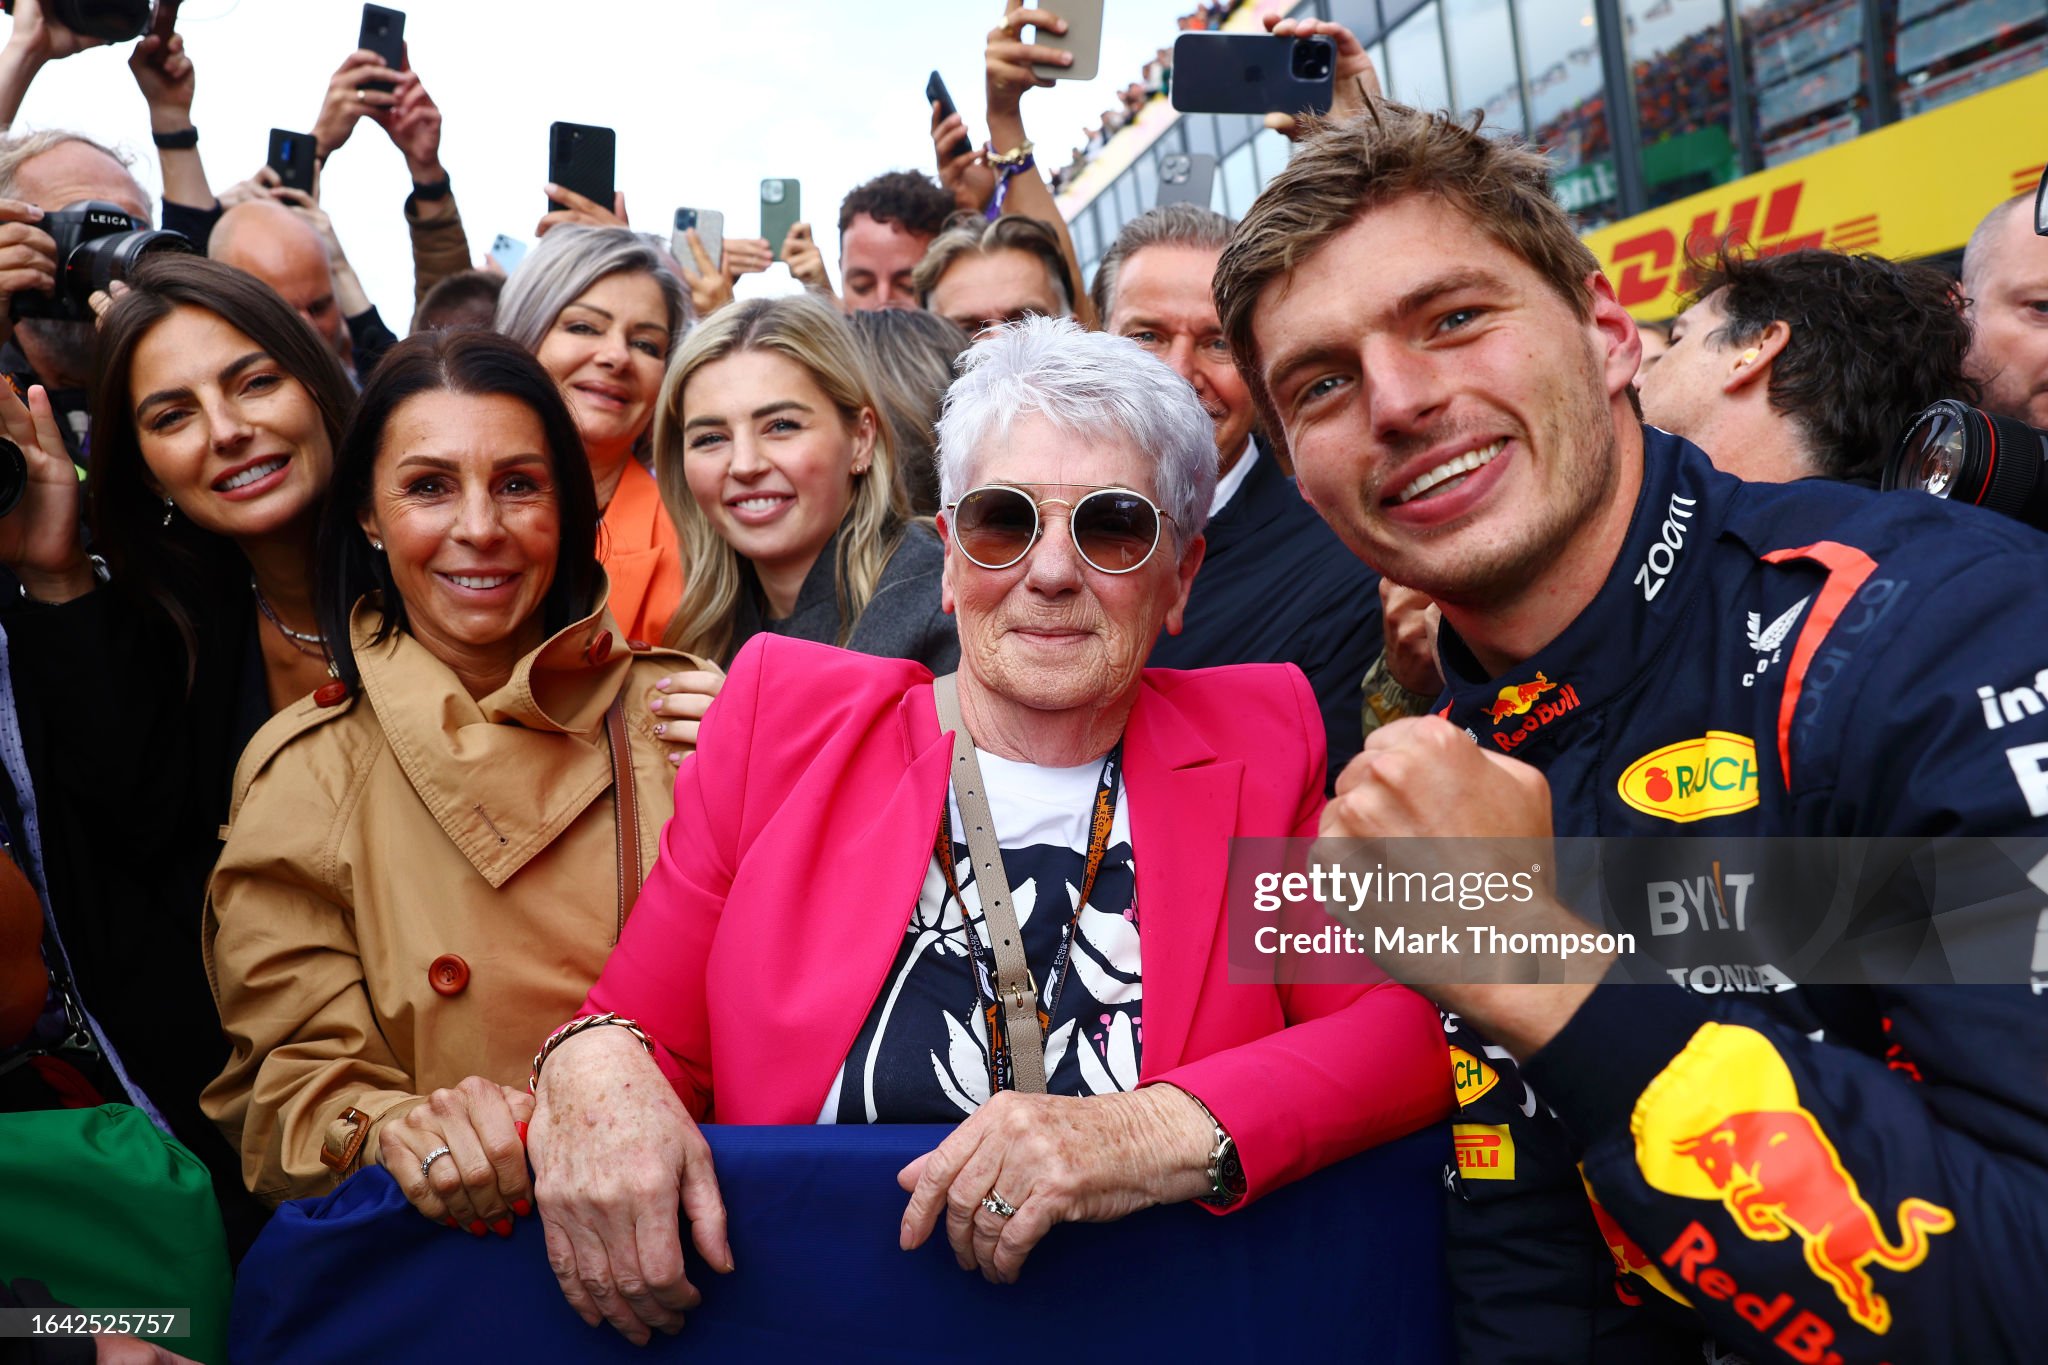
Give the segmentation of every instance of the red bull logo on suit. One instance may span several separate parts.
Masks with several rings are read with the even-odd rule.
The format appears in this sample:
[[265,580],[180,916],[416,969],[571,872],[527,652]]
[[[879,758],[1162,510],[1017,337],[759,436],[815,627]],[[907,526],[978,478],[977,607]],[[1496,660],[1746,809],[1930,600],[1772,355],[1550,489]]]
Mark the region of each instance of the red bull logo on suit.
[[1952,1212],[1923,1198],[1907,1197],[1886,1218],[1871,1206],[1815,1116],[1801,1105],[1790,1069],[1764,1034],[1744,1027],[1709,1023],[1642,1097],[1634,1126],[1638,1166],[1649,1185],[1667,1194],[1721,1203],[1741,1236],[1758,1241],[1800,1240],[1806,1266],[1829,1286],[1854,1320],[1876,1335],[1891,1327],[1891,1308],[1871,1277],[1873,1268],[1908,1272],[1926,1260],[1933,1237],[1954,1230]]

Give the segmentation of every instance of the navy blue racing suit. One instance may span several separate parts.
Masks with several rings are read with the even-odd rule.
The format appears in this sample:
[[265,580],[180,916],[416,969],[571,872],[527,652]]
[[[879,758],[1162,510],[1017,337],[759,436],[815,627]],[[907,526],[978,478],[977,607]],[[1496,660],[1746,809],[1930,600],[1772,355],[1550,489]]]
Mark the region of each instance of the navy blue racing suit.
[[[1726,960],[1647,985],[1609,974],[1556,1037],[1521,1067],[1455,1015],[1445,1016],[1459,1093],[1457,1164],[1447,1172],[1461,1352],[1475,1362],[1703,1359],[1818,1362],[2011,1361],[2040,1358],[2048,1329],[2048,859],[2009,889],[2043,910],[2009,952],[2033,968],[2032,986],[1799,985],[1730,946]],[[1827,481],[1749,485],[1717,472],[1695,446],[1646,428],[1642,492],[1622,551],[1594,601],[1556,640],[1507,673],[1490,678],[1447,626],[1439,644],[1448,687],[1436,710],[1486,746],[1544,770],[1559,835],[1900,836],[2048,834],[2048,538],[2018,523],[1915,493],[1880,494]],[[1698,936],[1725,932],[1740,875],[1715,863],[1714,913],[1681,903],[1664,928]]]

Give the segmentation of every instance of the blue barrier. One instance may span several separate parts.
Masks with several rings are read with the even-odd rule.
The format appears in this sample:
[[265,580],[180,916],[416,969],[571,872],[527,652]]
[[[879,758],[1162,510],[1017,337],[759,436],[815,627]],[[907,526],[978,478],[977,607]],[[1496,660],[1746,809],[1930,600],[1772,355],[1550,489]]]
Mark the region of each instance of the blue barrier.
[[736,1272],[717,1277],[691,1256],[690,1276],[705,1298],[680,1335],[634,1349],[607,1326],[588,1329],[564,1302],[548,1267],[538,1218],[522,1219],[511,1239],[475,1238],[420,1218],[381,1168],[357,1174],[331,1196],[284,1205],[242,1265],[230,1323],[230,1360],[251,1365],[431,1361],[748,1361],[807,1357],[837,1361],[950,1362],[991,1351],[992,1336],[1032,1343],[1032,1355],[1181,1360],[1352,1359],[1435,1365],[1451,1360],[1441,1204],[1447,1132],[1441,1126],[1354,1157],[1223,1219],[1186,1205],[1149,1210],[1111,1224],[1054,1227],[1013,1286],[995,1286],[956,1266],[942,1233],[910,1255],[896,1246],[905,1199],[894,1173],[946,1136],[944,1127],[710,1127],[706,1128],[728,1212]]

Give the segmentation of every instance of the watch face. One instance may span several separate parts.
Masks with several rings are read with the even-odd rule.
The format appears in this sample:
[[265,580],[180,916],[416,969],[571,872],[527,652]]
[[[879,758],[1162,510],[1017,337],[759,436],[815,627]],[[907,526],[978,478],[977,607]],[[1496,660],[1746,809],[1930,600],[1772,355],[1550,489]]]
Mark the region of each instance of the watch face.
[[1246,1189],[1247,1183],[1242,1164],[1233,1140],[1227,1144],[1219,1165],[1217,1182],[1234,1197],[1241,1197]]

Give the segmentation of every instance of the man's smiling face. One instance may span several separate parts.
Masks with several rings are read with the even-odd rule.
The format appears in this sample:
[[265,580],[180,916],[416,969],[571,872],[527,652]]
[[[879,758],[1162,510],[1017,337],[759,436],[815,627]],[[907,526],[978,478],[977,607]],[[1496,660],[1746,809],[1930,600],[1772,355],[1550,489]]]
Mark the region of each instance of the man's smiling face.
[[1489,236],[1460,210],[1435,196],[1411,195],[1369,210],[1260,294],[1253,325],[1261,376],[1286,437],[1303,492],[1353,550],[1387,576],[1445,602],[1479,604],[1512,600],[1528,589],[1618,489],[1617,428],[1639,357],[1634,330],[1603,285],[1597,285],[1592,318],[1584,318],[1522,258]]

